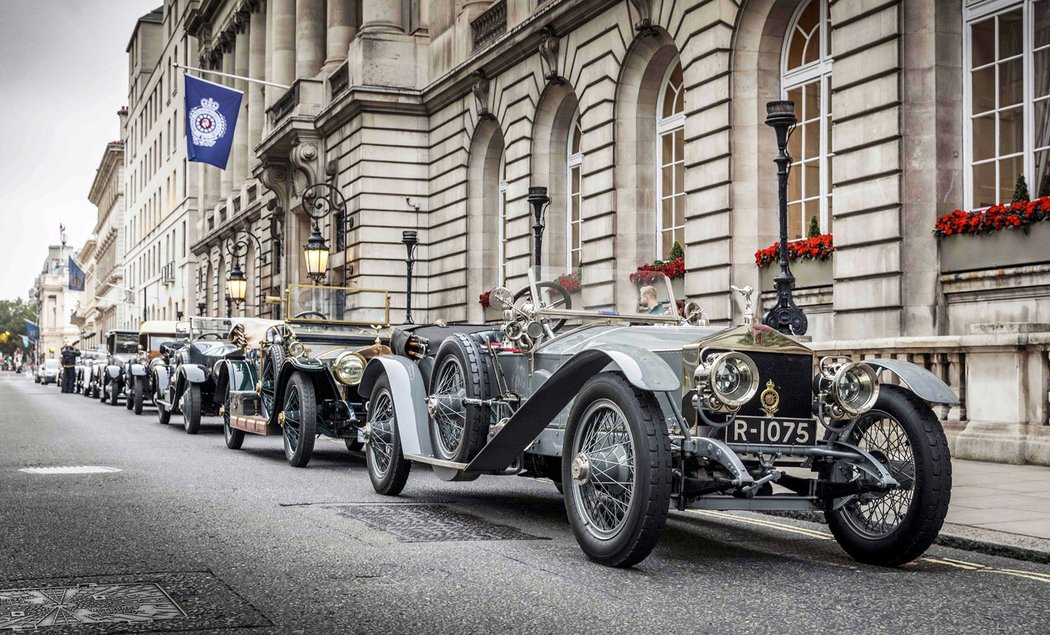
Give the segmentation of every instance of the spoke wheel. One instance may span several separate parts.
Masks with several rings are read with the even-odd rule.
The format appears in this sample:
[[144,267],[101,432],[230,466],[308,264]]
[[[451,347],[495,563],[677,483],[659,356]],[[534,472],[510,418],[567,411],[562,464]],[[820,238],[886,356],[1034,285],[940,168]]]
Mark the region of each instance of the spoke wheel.
[[285,358],[283,349],[278,345],[271,345],[268,349],[267,353],[262,362],[261,376],[260,380],[261,386],[261,398],[264,411],[267,416],[277,409],[275,395],[277,380]]
[[367,422],[368,430],[365,456],[370,479],[376,492],[386,495],[396,496],[404,489],[411,467],[411,462],[405,459],[403,455],[391,391],[389,385],[389,379],[384,375],[378,379],[373,387],[369,401]]
[[184,428],[187,434],[195,435],[199,432],[201,419],[201,387],[197,384],[189,383],[183,396],[181,409],[184,422]]
[[563,448],[562,476],[567,514],[578,542],[588,557],[602,564],[618,567],[632,566],[647,557],[655,545],[666,519],[671,495],[671,463],[670,444],[661,412],[652,394],[635,389],[618,373],[602,373],[587,382],[577,397],[570,415]]
[[463,440],[466,418],[466,405],[462,402],[466,397],[464,374],[460,362],[453,356],[447,356],[439,370],[434,395],[438,404],[433,413],[433,420],[435,428],[435,440],[438,445],[437,451],[442,458],[457,457]]
[[316,436],[316,405],[314,387],[311,381],[301,373],[296,372],[292,376],[284,392],[283,409],[283,427],[284,447],[287,460],[294,467],[305,467],[310,460]]
[[482,448],[487,441],[492,408],[475,404],[468,404],[466,400],[485,400],[492,396],[490,361],[477,342],[463,334],[453,334],[439,347],[431,383],[431,394],[427,401],[431,424],[431,434],[435,455],[442,460],[466,463]]
[[[944,521],[950,499],[951,469],[948,447],[942,428],[932,410],[912,393],[897,386],[886,385],[881,387],[875,407],[860,417],[846,440],[874,456],[901,485],[897,488],[884,492],[863,493],[851,497],[836,509],[834,500],[826,501],[826,514],[829,526],[838,541],[849,554],[861,562],[886,566],[895,566],[911,561],[923,553],[934,541]],[[859,474],[847,472],[850,477]]]
[[243,443],[245,434],[244,431],[232,427],[230,419],[230,402],[228,397],[224,402],[223,413],[223,421],[224,439],[226,446],[230,449],[240,449]]
[[[572,308],[571,296],[565,288],[555,282],[537,282],[537,289],[541,297],[538,306],[533,301],[530,287],[526,286],[518,290],[513,297],[514,305],[519,306],[525,302],[533,303],[538,308],[549,308],[568,309]],[[551,331],[556,332],[564,326],[566,319],[556,319],[550,321]]]

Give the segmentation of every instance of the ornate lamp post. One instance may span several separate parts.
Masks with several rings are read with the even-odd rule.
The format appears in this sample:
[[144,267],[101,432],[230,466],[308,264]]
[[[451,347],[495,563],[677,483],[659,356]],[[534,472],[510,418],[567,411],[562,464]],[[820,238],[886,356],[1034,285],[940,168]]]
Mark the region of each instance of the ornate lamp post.
[[778,206],[780,230],[779,251],[781,272],[773,279],[777,295],[776,303],[765,316],[764,323],[768,326],[781,332],[794,335],[804,335],[808,328],[808,321],[804,313],[795,303],[792,295],[795,279],[789,268],[787,241],[787,184],[791,158],[787,151],[788,140],[797,122],[794,112],[794,102],[789,100],[767,102],[766,107],[767,111],[766,124],[775,130],[778,148],[778,154],[774,160],[778,167]]
[[534,235],[535,250],[534,257],[534,263],[538,273],[541,264],[542,250],[542,235],[545,227],[543,223],[542,217],[544,209],[549,205],[551,200],[547,193],[547,188],[543,186],[530,186],[528,192],[527,201],[533,207],[534,223],[532,227]]
[[307,187],[301,197],[303,209],[312,218],[312,232],[304,246],[307,274],[317,285],[327,274],[330,249],[320,231],[319,221],[335,211],[341,219],[346,217],[346,204],[345,199],[335,187],[327,183],[316,183]]
[[415,262],[414,253],[415,248],[418,242],[417,232],[414,230],[405,230],[402,234],[402,241],[405,246],[407,251],[406,262],[407,273],[406,274],[406,311],[405,324],[413,324],[411,309],[412,305],[412,289],[413,267]]
[[233,259],[233,265],[227,276],[226,284],[228,297],[239,306],[245,301],[248,284],[248,281],[240,265],[240,258],[247,255],[250,245],[248,241],[250,239],[255,243],[260,264],[265,264],[265,257],[262,250],[261,242],[248,229],[243,229],[244,237],[239,239],[236,232],[226,247],[227,251]]

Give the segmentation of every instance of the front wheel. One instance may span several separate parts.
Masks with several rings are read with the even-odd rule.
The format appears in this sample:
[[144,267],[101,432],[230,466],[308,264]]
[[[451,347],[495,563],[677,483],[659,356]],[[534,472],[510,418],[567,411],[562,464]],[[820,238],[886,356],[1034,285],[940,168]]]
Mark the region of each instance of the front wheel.
[[140,379],[134,383],[133,390],[133,410],[136,415],[141,415],[143,408],[145,387],[144,382]]
[[242,430],[234,428],[231,426],[230,403],[228,397],[223,406],[223,420],[224,438],[226,445],[229,449],[240,449],[243,443],[245,434]]
[[412,464],[403,455],[390,386],[388,377],[384,374],[374,384],[368,405],[366,454],[366,463],[370,479],[376,492],[384,495],[395,496],[401,492],[406,484]]
[[316,436],[316,420],[317,412],[314,387],[311,381],[299,371],[292,375],[284,394],[283,409],[281,413],[283,419],[284,447],[287,460],[294,467],[305,467],[310,460]]
[[825,513],[829,527],[839,544],[856,560],[872,565],[897,566],[913,560],[926,551],[936,538],[947,513],[951,488],[951,468],[949,450],[944,433],[933,411],[914,394],[897,386],[882,385],[874,408],[858,418],[846,441],[868,452],[884,465],[891,476],[900,483],[900,487],[886,492],[873,492],[856,495],[836,508],[834,499],[826,501]]
[[199,432],[201,419],[201,387],[197,384],[189,383],[183,396],[181,409],[184,421],[184,428],[187,434],[195,435]]
[[108,385],[110,401],[111,406],[117,406],[119,401],[119,392],[120,394],[119,386],[116,381],[111,381]]
[[133,398],[135,385],[139,383],[139,382],[132,379],[132,383],[127,387],[127,393],[125,399],[125,406],[127,410],[132,410],[134,405],[133,402]]
[[601,373],[587,382],[575,399],[564,438],[561,479],[565,489],[564,499],[569,520],[578,543],[591,560],[612,567],[630,567],[646,558],[654,547],[665,523],[670,501],[672,474],[670,443],[660,409],[652,393],[637,390],[618,373]]

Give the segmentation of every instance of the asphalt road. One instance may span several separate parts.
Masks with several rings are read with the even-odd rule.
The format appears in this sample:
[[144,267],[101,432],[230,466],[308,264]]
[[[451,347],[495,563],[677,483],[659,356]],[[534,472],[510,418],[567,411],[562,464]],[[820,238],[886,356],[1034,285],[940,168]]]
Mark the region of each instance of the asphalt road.
[[[48,589],[77,585],[98,602],[115,601],[121,583],[140,593],[162,591],[178,607],[132,615],[140,624],[41,627],[39,633],[215,630],[256,632],[625,633],[826,632],[833,629],[875,633],[1050,632],[1050,567],[937,547],[920,560],[897,570],[858,565],[842,552],[822,526],[755,515],[674,512],[655,552],[634,570],[610,570],[586,561],[570,533],[560,497],[550,482],[516,477],[487,477],[471,483],[443,483],[426,470],[414,470],[404,494],[393,500],[373,493],[361,458],[349,455],[342,443],[322,438],[310,467],[295,470],[285,463],[280,437],[247,437],[242,451],[227,450],[215,419],[196,436],[184,434],[179,416],[163,427],[151,408],[139,415],[4,372],[0,382],[0,634],[13,626],[10,589]],[[21,468],[84,465],[116,468],[119,472],[84,474],[33,474]],[[59,615],[73,616],[76,606],[68,597],[53,599]],[[462,540],[465,530],[488,540]],[[375,528],[385,521],[394,533]]]

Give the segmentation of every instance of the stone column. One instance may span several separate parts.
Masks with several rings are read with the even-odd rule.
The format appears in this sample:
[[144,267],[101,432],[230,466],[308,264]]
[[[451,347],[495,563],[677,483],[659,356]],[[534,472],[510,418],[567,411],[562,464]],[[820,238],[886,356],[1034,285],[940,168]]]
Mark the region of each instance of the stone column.
[[296,10],[295,14],[296,26],[296,77],[313,77],[318,74],[325,59],[325,5],[324,0],[296,0]]
[[[249,83],[244,80],[233,80],[233,87],[243,93],[241,101],[237,124],[234,133],[232,177],[234,191],[238,190],[243,186],[248,174],[248,142],[249,132],[248,111]],[[247,31],[248,23],[240,23],[238,27],[235,44],[235,74],[244,77],[249,76],[249,35]]]
[[[271,82],[274,81],[274,64],[273,60],[274,42],[274,0],[266,0],[260,11],[264,12],[265,18],[265,46],[264,79]],[[265,106],[268,109],[272,104],[276,90],[275,88],[268,86],[264,86]],[[268,121],[263,125],[268,132]]]
[[363,3],[363,9],[361,33],[404,33],[404,27],[401,0],[368,0]]
[[[296,67],[296,0],[268,0],[273,6],[272,25],[273,31],[272,82],[289,86],[294,82]],[[279,96],[280,91],[272,97],[275,101]]]
[[[221,180],[220,199],[225,199],[231,194],[233,183],[232,164],[236,162],[232,160],[227,163],[227,168],[221,172]],[[223,73],[231,74],[235,73],[234,53],[231,45],[223,48],[221,67]],[[233,88],[233,80],[227,77],[222,77],[222,83]]]
[[357,0],[328,0],[327,7],[327,58],[325,64],[325,70],[330,70],[338,66],[347,58],[349,46],[357,31],[355,6]]
[[[258,8],[251,13],[249,36],[249,76],[254,79],[265,79],[266,53],[265,47],[267,38],[265,16],[264,12]],[[248,92],[248,160],[249,174],[251,166],[255,164],[254,148],[261,140],[265,117],[265,100],[263,84],[249,84],[247,88]]]

